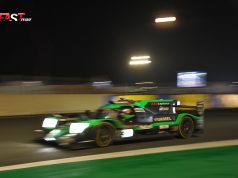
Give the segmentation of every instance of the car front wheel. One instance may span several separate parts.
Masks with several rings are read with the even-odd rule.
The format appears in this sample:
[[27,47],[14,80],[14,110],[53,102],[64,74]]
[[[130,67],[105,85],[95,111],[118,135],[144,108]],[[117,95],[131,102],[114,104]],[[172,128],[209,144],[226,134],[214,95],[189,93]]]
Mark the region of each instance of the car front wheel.
[[98,147],[106,147],[112,144],[115,131],[115,127],[110,123],[105,123],[107,122],[103,123],[97,126],[95,134],[95,142]]

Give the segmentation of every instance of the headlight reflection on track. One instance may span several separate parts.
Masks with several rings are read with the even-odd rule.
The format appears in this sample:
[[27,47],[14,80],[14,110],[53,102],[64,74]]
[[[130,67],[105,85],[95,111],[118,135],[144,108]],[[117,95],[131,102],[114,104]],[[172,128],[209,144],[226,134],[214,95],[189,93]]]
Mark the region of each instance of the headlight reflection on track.
[[59,151],[57,149],[52,147],[47,147],[49,148],[42,148],[37,151],[39,153],[53,153]]

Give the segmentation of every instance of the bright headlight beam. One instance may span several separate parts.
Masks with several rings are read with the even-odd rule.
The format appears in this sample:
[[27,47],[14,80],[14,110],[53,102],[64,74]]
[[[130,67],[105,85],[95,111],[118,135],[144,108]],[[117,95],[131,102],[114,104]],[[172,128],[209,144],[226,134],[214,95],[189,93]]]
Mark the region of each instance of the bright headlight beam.
[[131,65],[140,65],[149,64],[152,62],[149,60],[133,60],[128,63]]
[[88,123],[74,123],[70,124],[70,126],[69,133],[72,134],[82,133],[87,127],[89,127],[90,124]]
[[157,18],[156,17],[155,22],[158,23],[171,22],[176,21],[176,17],[165,17],[163,18]]
[[54,118],[45,118],[42,125],[43,128],[55,128],[57,124],[58,120]]

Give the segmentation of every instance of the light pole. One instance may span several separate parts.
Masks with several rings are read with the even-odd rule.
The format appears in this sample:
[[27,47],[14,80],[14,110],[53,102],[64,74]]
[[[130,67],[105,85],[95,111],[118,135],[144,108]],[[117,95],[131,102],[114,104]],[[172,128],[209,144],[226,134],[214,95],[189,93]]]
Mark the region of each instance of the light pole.
[[[151,63],[152,63],[151,59],[149,55],[142,55],[138,56],[133,56],[131,57],[129,62],[129,66],[133,66],[131,67],[136,70],[139,69],[140,71],[142,67],[144,72],[137,72],[135,73],[139,74],[143,73],[142,78],[146,78],[144,77],[149,75],[147,74],[151,72],[151,70],[150,70],[146,72],[145,73],[145,69],[149,70],[148,69],[146,66],[147,66]],[[176,17],[172,16],[168,17],[159,17],[155,19],[155,23],[170,24],[170,22],[172,22],[176,21]]]

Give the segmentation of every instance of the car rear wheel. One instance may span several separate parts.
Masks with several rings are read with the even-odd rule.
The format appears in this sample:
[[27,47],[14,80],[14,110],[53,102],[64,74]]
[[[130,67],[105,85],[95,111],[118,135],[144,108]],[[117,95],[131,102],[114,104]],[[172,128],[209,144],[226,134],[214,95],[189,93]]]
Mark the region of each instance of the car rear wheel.
[[178,136],[181,138],[185,138],[183,139],[190,138],[192,136],[194,129],[194,123],[192,119],[193,118],[188,117],[184,117],[181,121],[179,125],[178,132]]
[[97,126],[95,136],[95,142],[98,147],[106,147],[112,144],[114,135],[115,133],[115,128],[112,124],[108,123],[104,122],[106,123],[103,123]]

